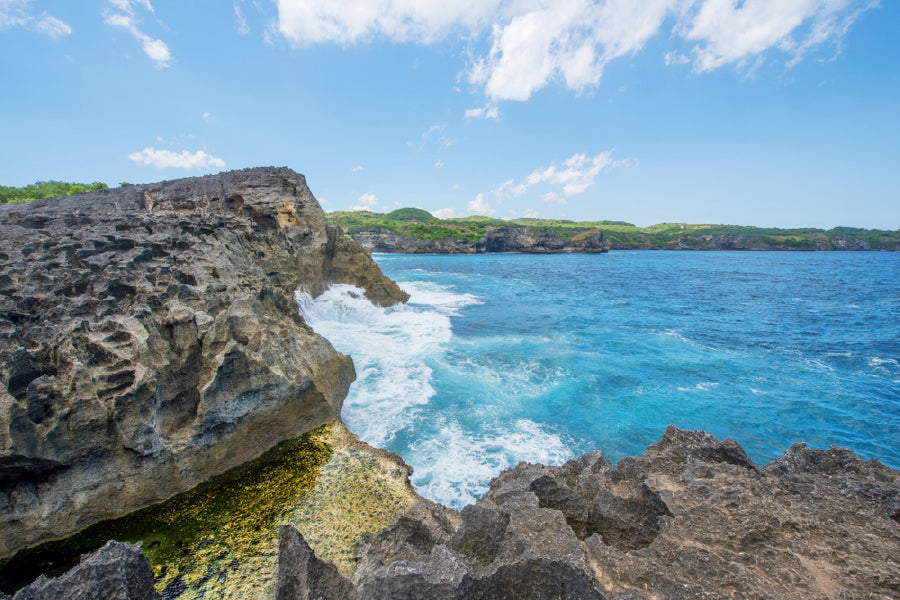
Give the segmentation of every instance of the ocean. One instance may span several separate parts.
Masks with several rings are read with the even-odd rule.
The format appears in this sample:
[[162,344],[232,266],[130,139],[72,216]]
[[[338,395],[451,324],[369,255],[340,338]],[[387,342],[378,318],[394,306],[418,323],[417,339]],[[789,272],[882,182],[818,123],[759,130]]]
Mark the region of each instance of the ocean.
[[341,415],[348,428],[368,443],[397,453],[414,468],[413,484],[421,495],[459,509],[486,492],[490,478],[521,461],[557,464],[599,448],[610,461],[640,453],[660,439],[668,425],[705,430],[719,438],[733,437],[760,466],[779,456],[795,441],[815,447],[841,446],[900,469],[900,253],[615,251],[605,254],[375,255],[382,270],[412,296],[407,306],[375,308],[352,286],[336,285],[315,300],[298,292],[299,311],[313,328],[354,359],[357,375]]

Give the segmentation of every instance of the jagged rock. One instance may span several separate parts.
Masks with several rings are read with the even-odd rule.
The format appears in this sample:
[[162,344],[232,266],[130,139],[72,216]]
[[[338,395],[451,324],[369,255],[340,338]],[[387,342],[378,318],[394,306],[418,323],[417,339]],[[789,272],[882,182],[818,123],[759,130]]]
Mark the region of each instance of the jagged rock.
[[291,294],[299,288],[317,296],[333,282],[362,286],[370,300],[387,306],[408,296],[382,274],[365,250],[329,225],[301,175],[288,169],[262,168],[24,203],[0,206],[0,527],[0,557],[26,545],[57,537],[163,499],[255,457],[277,443],[339,417],[342,402],[355,375],[352,362],[304,324]]
[[42,576],[34,582],[16,593],[12,600],[154,600],[160,597],[154,585],[153,570],[148,560],[139,547],[131,544],[110,541],[104,547],[89,555],[85,555],[79,564],[58,578],[48,579]]
[[320,599],[335,600],[350,600],[353,596],[353,590],[349,581],[341,575],[332,563],[318,559],[303,537],[293,525],[281,525],[279,529],[279,565],[276,596],[276,600],[316,600]]
[[900,597],[900,474],[875,460],[863,461],[847,449],[814,450],[799,444],[761,470],[734,440],[719,441],[706,433],[669,428],[660,442],[649,447],[642,456],[625,458],[613,465],[597,451],[556,467],[522,463],[494,478],[486,495],[457,515],[427,502],[414,506],[361,550],[359,566],[351,579],[356,599],[406,598],[510,599],[514,598],[717,599],[884,599]]

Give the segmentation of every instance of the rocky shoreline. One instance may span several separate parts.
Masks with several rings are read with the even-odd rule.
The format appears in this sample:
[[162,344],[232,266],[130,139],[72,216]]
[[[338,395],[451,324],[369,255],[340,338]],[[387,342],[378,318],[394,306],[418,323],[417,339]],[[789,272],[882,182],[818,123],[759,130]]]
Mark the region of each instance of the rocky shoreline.
[[[842,449],[814,450],[799,444],[765,467],[756,466],[735,442],[673,427],[641,456],[625,458],[613,465],[597,451],[557,467],[523,463],[495,478],[485,496],[459,513],[416,496],[408,482],[410,471],[398,458],[355,441],[336,421],[354,373],[352,362],[305,325],[291,296],[298,288],[316,296],[334,282],[360,286],[372,302],[389,306],[408,297],[383,275],[364,248],[329,224],[302,177],[288,169],[263,168],[0,207],[0,529],[0,557],[172,497],[253,460],[277,444],[331,423],[329,453],[315,464],[319,488],[302,489],[302,506],[275,513],[282,524],[276,551],[274,522],[253,523],[242,531],[271,540],[254,552],[277,558],[277,585],[230,567],[235,558],[215,547],[217,533],[178,551],[209,554],[213,562],[198,571],[161,574],[150,567],[140,545],[109,543],[59,579],[41,579],[17,592],[14,598],[142,598],[231,597],[324,598],[590,598],[594,599],[783,598],[900,598],[900,472]],[[509,228],[481,241],[483,251],[605,251],[609,246],[600,234],[584,241],[584,250],[565,249],[556,238],[528,228]],[[239,582],[230,592],[210,585],[218,580]],[[374,512],[381,516],[363,526],[357,516]],[[263,485],[272,471],[259,467]]]

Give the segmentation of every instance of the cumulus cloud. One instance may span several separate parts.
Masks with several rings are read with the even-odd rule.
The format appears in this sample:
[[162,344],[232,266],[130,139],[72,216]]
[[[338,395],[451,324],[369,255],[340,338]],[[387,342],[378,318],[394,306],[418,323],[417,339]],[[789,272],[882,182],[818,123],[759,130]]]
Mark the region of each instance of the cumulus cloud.
[[459,216],[454,208],[443,208],[430,212],[434,217],[438,219],[447,219],[454,218]]
[[38,15],[33,14],[29,9],[30,0],[0,0],[0,30],[8,28],[15,28],[19,27],[49,36],[54,39],[71,34],[72,30],[68,24],[44,11]]
[[371,193],[364,193],[359,198],[356,205],[352,206],[347,210],[351,211],[374,211],[378,201],[377,197]]
[[351,170],[354,174],[363,170],[363,167],[360,165],[356,165],[358,166],[354,166]]
[[605,171],[612,168],[622,168],[636,165],[638,161],[631,159],[613,160],[611,150],[590,157],[584,153],[575,154],[560,164],[553,163],[548,166],[535,169],[521,181],[510,179],[503,182],[492,191],[479,194],[468,206],[469,211],[484,214],[493,214],[488,200],[501,204],[509,200],[525,196],[537,186],[543,187],[552,186],[559,189],[545,192],[538,197],[545,203],[555,205],[567,205],[570,197],[582,194],[591,186],[595,184],[598,176]]
[[171,60],[171,53],[166,43],[159,39],[155,39],[147,34],[139,27],[140,22],[136,15],[135,8],[138,7],[154,15],[154,10],[149,0],[108,0],[108,5],[104,12],[104,24],[124,29],[141,44],[143,52],[160,67],[167,67]]
[[879,4],[877,0],[585,0],[459,0],[455,2],[423,2],[419,0],[344,0],[338,3],[315,0],[276,0],[278,11],[277,29],[285,38],[299,44],[330,42],[349,44],[384,39],[396,42],[434,43],[453,35],[465,37],[470,43],[489,42],[487,52],[472,55],[466,72],[469,83],[481,87],[489,101],[485,107],[466,110],[465,118],[499,118],[495,103],[502,100],[528,100],[536,91],[557,82],[578,93],[597,86],[607,65],[613,60],[640,52],[649,40],[661,32],[670,33],[667,43],[678,46],[665,53],[666,65],[692,64],[696,72],[705,72],[731,64],[739,66],[760,58],[772,49],[785,53],[791,66],[815,48],[830,44],[837,46],[862,13]]
[[474,200],[470,201],[467,205],[467,209],[470,214],[490,216],[496,213],[496,210],[489,205],[486,200],[484,194],[478,194]]
[[168,150],[157,150],[151,146],[131,154],[127,157],[135,163],[160,168],[178,168],[188,170],[208,170],[221,169],[225,167],[225,161],[199,150],[193,153],[186,150],[179,153]]
[[775,47],[798,57],[813,47],[834,39],[839,41],[860,13],[877,4],[870,0],[862,3],[849,0],[749,0],[739,5],[729,0],[705,0],[684,32],[686,40],[696,41],[694,66],[699,71],[709,71],[729,63],[739,63]]

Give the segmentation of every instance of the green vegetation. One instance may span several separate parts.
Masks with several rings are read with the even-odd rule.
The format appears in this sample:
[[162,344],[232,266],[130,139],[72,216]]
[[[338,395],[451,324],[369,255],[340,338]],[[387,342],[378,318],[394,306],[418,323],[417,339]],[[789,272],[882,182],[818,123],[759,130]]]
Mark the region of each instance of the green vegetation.
[[52,181],[40,181],[20,188],[0,186],[0,204],[15,202],[21,202],[54,197],[65,196],[100,190],[108,188],[107,184],[100,182],[96,182],[89,184],[70,183],[50,180]]
[[629,249],[660,248],[698,248],[725,247],[737,240],[743,248],[809,250],[866,244],[875,249],[900,250],[900,231],[872,230],[844,227],[827,230],[812,228],[780,229],[745,226],[677,223],[663,223],[647,227],[638,227],[628,222],[607,220],[580,222],[568,220],[525,218],[507,221],[484,216],[476,216],[440,220],[421,209],[404,208],[385,214],[366,211],[329,213],[327,217],[330,223],[341,226],[349,235],[358,230],[380,227],[396,233],[424,240],[457,239],[475,242],[482,238],[490,229],[512,225],[533,227],[545,231],[552,231],[569,240],[583,238],[602,230],[614,248]]
[[97,523],[69,537],[24,550],[0,562],[0,591],[8,594],[42,574],[59,575],[78,562],[80,555],[94,551],[112,539],[141,544],[154,569],[158,589],[164,596],[188,600],[202,597],[227,598],[265,597],[273,585],[277,569],[278,525],[293,522],[320,556],[333,561],[348,575],[354,567],[357,549],[413,502],[403,473],[374,454],[359,451],[357,442],[341,425],[333,423],[291,440],[285,441],[253,461],[226,472],[164,502],[118,518]]

